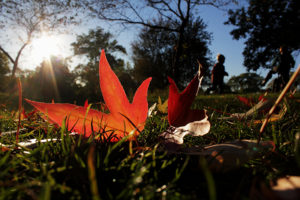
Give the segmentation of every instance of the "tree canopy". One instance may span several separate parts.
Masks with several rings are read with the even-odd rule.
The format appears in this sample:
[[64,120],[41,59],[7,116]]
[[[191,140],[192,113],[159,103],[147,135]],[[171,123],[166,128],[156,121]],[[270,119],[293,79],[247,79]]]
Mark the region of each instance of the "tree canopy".
[[8,74],[10,73],[9,62],[9,61],[6,55],[0,51],[0,92],[4,92],[6,88],[8,81]]
[[248,70],[256,70],[261,67],[269,68],[274,55],[277,53],[280,46],[286,46],[291,51],[299,51],[300,47],[300,2],[293,0],[270,0],[266,1],[256,0],[250,0],[248,8],[243,7],[234,11],[229,9],[229,20],[224,24],[229,24],[237,27],[230,32],[234,39],[238,40],[242,38],[246,38],[245,47],[243,52],[244,58],[244,64]]
[[105,32],[102,28],[98,27],[97,28],[90,30],[89,30],[88,34],[82,34],[77,36],[76,41],[71,44],[73,48],[74,54],[75,55],[83,55],[87,57],[89,62],[98,63],[100,55],[100,52],[101,48],[106,50],[106,54],[109,59],[111,59],[111,65],[114,67],[123,67],[124,64],[123,61],[115,59],[115,57],[111,55],[116,52],[123,53],[121,54],[126,54],[126,49],[122,46],[118,44],[117,40],[113,39],[113,35],[109,32]]
[[59,56],[52,56],[51,58],[43,61],[36,69],[36,70],[26,77],[24,81],[24,97],[34,99],[36,100],[48,102],[52,100],[56,102],[72,102],[75,100],[74,85],[74,81],[75,77],[69,69],[69,67],[65,59]]
[[125,68],[125,63],[123,59],[116,57],[116,54],[126,54],[126,49],[122,46],[115,40],[110,32],[106,32],[101,28],[97,28],[89,31],[88,34],[84,34],[78,35],[76,41],[72,43],[73,51],[75,56],[83,56],[87,59],[87,63],[82,63],[77,65],[74,72],[77,76],[76,80],[78,88],[77,89],[77,95],[80,102],[84,101],[86,98],[93,102],[98,102],[102,96],[100,91],[99,82],[99,58],[101,49],[105,49],[106,56],[112,68],[122,81],[122,77],[127,80],[124,86],[126,91],[127,85],[131,87],[133,82],[130,76]]
[[[177,34],[152,28],[145,27],[141,32],[138,39],[132,44],[133,52],[134,70],[133,70],[135,78],[140,81],[152,75],[153,79],[151,85],[152,88],[164,88],[167,84],[167,75],[171,76],[173,60],[172,59],[173,55],[176,54],[176,46]],[[182,44],[182,52],[178,62],[179,67],[178,71],[180,75],[177,82],[178,86],[181,87],[187,83],[190,78],[194,76],[198,69],[198,64],[197,60],[200,61],[203,66],[207,68],[211,65],[210,56],[210,52],[208,48],[212,35],[205,30],[206,24],[199,18],[195,19],[191,18],[183,33]],[[169,22],[161,21],[157,26],[166,26],[173,27]]]
[[231,89],[234,92],[239,92],[243,93],[252,92],[257,92],[261,90],[259,82],[260,84],[264,78],[260,76],[255,73],[243,73],[237,76],[233,76],[229,79],[227,84]]

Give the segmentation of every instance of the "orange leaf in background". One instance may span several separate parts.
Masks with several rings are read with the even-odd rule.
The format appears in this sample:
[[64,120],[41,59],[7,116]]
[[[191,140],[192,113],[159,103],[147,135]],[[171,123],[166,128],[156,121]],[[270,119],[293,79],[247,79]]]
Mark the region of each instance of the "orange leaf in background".
[[252,107],[254,104],[254,102],[252,98],[248,98],[237,95],[236,97],[243,103],[247,106],[250,107]]
[[130,133],[137,135],[143,130],[147,116],[148,109],[147,94],[148,87],[152,78],[146,79],[137,90],[132,103],[130,103],[119,80],[111,68],[106,58],[103,49],[100,58],[99,68],[100,86],[104,100],[110,112],[109,114],[104,113],[96,110],[90,109],[86,106],[79,106],[71,104],[55,103],[56,104],[47,103],[43,103],[25,100],[48,117],[50,121],[54,122],[61,126],[65,118],[66,120],[66,124],[68,129],[85,135],[86,137],[90,136],[93,131],[97,132],[103,130],[108,131],[107,136],[113,131],[116,136],[112,141],[117,141]]
[[192,80],[189,84],[184,90],[183,92],[179,93],[176,85],[174,81],[169,76],[168,79],[170,84],[169,89],[168,112],[168,116],[169,124],[176,127],[183,126],[184,126],[189,123],[195,121],[199,121],[206,118],[206,114],[205,110],[191,110],[190,108],[196,96],[197,91],[199,86],[199,82],[198,73]]
[[1,146],[0,149],[0,151],[5,152],[11,150],[9,148]]
[[26,113],[24,108],[22,108],[21,119],[21,120],[28,119],[34,115],[34,114],[38,111],[34,110],[28,113]]

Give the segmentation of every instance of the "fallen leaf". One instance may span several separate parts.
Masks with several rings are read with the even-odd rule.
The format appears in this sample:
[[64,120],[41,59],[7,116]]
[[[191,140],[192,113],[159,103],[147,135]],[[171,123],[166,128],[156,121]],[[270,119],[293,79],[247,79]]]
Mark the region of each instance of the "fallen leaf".
[[157,103],[154,103],[148,110],[148,117],[149,117],[153,116],[157,114],[157,110],[156,112],[155,110],[157,106]]
[[[282,104],[284,105],[282,105],[280,110],[278,114],[273,113],[268,120],[268,122],[272,122],[277,121],[283,118],[283,117],[286,113],[287,111],[287,107],[285,103]],[[262,124],[264,120],[264,119],[260,120],[253,120],[253,122],[251,123],[256,124]]]
[[280,198],[278,199],[287,200],[296,200],[300,199],[300,176],[288,176],[278,179],[276,185],[272,187],[273,192]]
[[26,113],[24,107],[22,110],[21,116],[21,120],[28,119],[34,115],[34,114],[38,111],[34,110],[28,113]]
[[246,105],[246,106],[251,107],[254,105],[254,102],[252,98],[248,98],[237,95],[236,97],[240,100],[238,101],[240,101]]
[[229,142],[201,147],[193,147],[181,149],[168,149],[168,146],[166,146],[168,153],[182,154],[194,156],[204,156],[206,159],[209,166],[211,170],[218,171],[226,171],[236,169],[250,160],[259,157],[262,153],[274,151],[276,147],[272,141],[263,141],[257,144],[257,140],[237,140],[235,141]]
[[[69,131],[71,130],[88,137],[94,132],[106,132],[105,135],[107,137],[113,132],[115,136],[110,140],[115,141],[121,140],[119,139],[130,134],[134,136],[138,135],[144,128],[148,110],[147,93],[151,78],[146,79],[137,90],[134,96],[132,103],[130,103],[119,80],[111,68],[106,58],[103,49],[100,58],[99,68],[100,86],[105,103],[110,112],[108,114],[82,106],[78,106],[73,104],[55,103],[42,103],[25,99],[29,103],[42,113],[44,113],[49,120],[56,123],[61,126],[66,118],[66,124]],[[131,139],[135,139],[132,136]]]
[[232,116],[228,117],[224,117],[221,119],[247,119],[252,116],[263,110],[267,110],[271,108],[275,101],[273,100],[269,100],[265,101],[260,101],[250,109],[247,112],[243,113],[236,113],[230,115]]
[[0,143],[0,151],[5,152],[12,150],[13,150],[13,149],[6,147],[4,144]]
[[221,144],[217,144],[204,147],[204,151],[200,153],[210,159],[209,163],[211,167],[216,170],[220,170],[224,171],[233,169],[240,166],[250,160],[258,157],[265,151],[270,152],[275,150],[275,144],[271,141],[263,141],[257,144],[257,140],[238,140],[230,142]]
[[266,101],[267,99],[265,97],[266,94],[261,94],[263,95],[260,95],[257,102],[255,104],[255,102],[252,98],[248,98],[237,95],[236,97],[243,103],[247,106],[250,107],[252,107],[256,104],[261,101]]
[[199,75],[197,74],[192,80],[186,88],[180,93],[179,94],[178,89],[174,81],[169,76],[168,79],[170,84],[169,88],[168,111],[168,118],[169,124],[175,127],[185,126],[187,124],[194,121],[199,121],[206,118],[207,116],[205,110],[191,110],[190,108],[196,96],[198,89],[200,81],[199,79]]
[[208,133],[210,129],[210,123],[208,120],[207,114],[206,117],[203,119],[198,121],[194,121],[189,123],[184,126],[178,127],[172,127],[168,130],[162,133],[162,134],[159,136],[164,138],[164,143],[168,145],[172,145],[174,148],[178,148],[181,147],[176,145],[182,145],[184,141],[184,137],[187,135],[196,136],[202,136]]
[[[266,100],[262,100],[260,101],[252,107],[247,112],[243,113],[234,113],[232,114],[228,117],[222,117],[218,119],[233,120],[245,120],[258,114],[259,113],[264,113],[270,109],[273,105],[275,101],[275,99],[268,99]],[[274,117],[274,119],[279,119],[285,114],[286,110],[286,106],[287,105],[283,104],[278,113],[273,115]],[[279,116],[276,117],[276,114],[277,115]],[[277,117],[281,116],[280,118]],[[260,121],[259,119],[258,121]]]
[[169,88],[168,111],[168,120],[171,127],[166,131],[160,134],[160,135],[164,140],[165,145],[169,146],[169,148],[178,149],[183,142],[186,135],[199,136],[205,135],[209,132],[210,128],[210,122],[208,121],[208,117],[205,110],[191,110],[190,108],[197,94],[201,81],[200,75],[200,71],[192,80],[183,92],[179,93],[176,85],[174,81],[169,77],[168,78],[170,84]]
[[168,99],[163,102],[165,103],[162,103],[162,101],[159,95],[158,99],[157,110],[161,113],[165,114],[168,113]]

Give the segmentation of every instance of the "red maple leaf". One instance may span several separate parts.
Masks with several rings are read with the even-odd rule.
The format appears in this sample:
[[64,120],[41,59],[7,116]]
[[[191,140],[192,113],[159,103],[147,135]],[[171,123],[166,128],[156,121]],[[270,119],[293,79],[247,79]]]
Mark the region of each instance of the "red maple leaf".
[[66,119],[66,124],[68,129],[74,131],[87,137],[91,135],[93,131],[98,132],[104,132],[106,138],[113,132],[116,137],[112,138],[112,141],[117,141],[131,133],[134,136],[138,135],[144,128],[148,110],[147,93],[151,78],[146,79],[137,90],[133,99],[132,103],[130,103],[118,78],[112,70],[106,58],[103,49],[100,58],[99,68],[100,86],[105,103],[111,113],[107,114],[96,110],[90,109],[86,106],[78,106],[73,104],[55,103],[44,103],[27,100],[26,101],[32,105],[38,110],[46,115],[49,120],[61,126],[64,120]]
[[168,79],[170,84],[169,89],[168,112],[168,118],[169,124],[176,127],[183,126],[191,122],[195,121],[199,121],[205,118],[206,118],[206,114],[205,110],[191,110],[190,108],[196,96],[199,85],[199,75],[196,75],[185,89],[180,93],[179,94],[178,89],[174,81],[169,76]]
[[169,88],[168,111],[168,120],[170,125],[171,125],[169,129],[159,135],[164,138],[164,142],[168,150],[177,150],[184,141],[184,137],[187,135],[196,136],[202,136],[208,133],[210,129],[210,122],[208,121],[208,117],[205,110],[194,110],[190,109],[191,106],[197,94],[198,89],[201,81],[199,79],[201,76],[200,69],[198,73],[187,86],[183,92],[179,93],[176,85],[174,81],[169,77],[168,78],[170,84]]

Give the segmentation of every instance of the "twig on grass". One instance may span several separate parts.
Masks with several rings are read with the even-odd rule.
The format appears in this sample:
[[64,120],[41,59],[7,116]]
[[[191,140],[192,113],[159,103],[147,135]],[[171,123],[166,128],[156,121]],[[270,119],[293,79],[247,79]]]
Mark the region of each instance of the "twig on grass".
[[293,74],[289,81],[286,85],[285,87],[279,96],[267,115],[260,129],[258,140],[258,144],[259,143],[261,138],[261,134],[263,133],[264,129],[266,126],[268,122],[270,117],[273,113],[275,109],[281,101],[293,83],[300,72],[300,64]]

